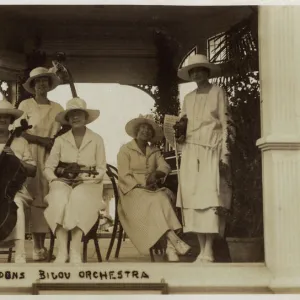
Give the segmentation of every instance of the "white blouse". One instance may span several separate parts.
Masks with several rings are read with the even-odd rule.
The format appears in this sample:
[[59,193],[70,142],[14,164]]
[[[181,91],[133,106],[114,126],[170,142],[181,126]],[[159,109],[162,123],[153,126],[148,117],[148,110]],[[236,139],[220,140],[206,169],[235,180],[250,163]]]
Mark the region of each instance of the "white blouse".
[[101,182],[106,172],[106,160],[104,143],[102,137],[86,127],[86,131],[79,149],[77,148],[73,134],[71,130],[56,139],[45,165],[44,174],[48,181],[52,181],[52,180],[57,178],[54,172],[60,161],[68,163],[77,163],[84,166],[89,167],[96,167],[96,169],[99,174],[95,177],[92,176],[90,177],[82,175],[81,179],[85,180],[91,183]]
[[228,127],[227,104],[227,97],[225,91],[220,87],[216,85],[212,85],[212,87],[208,94],[198,94],[196,89],[186,96],[184,100],[181,116],[186,114],[188,119],[186,138],[186,143],[212,148],[216,148],[221,145],[221,157],[223,161],[228,151],[226,143]]
[[146,181],[150,173],[154,171],[160,171],[168,175],[171,169],[163,157],[159,149],[155,147],[151,146],[147,146],[146,151],[146,155],[141,151],[137,144],[134,139],[121,147],[117,157],[118,164],[119,182],[119,186],[123,194],[125,194],[132,190],[137,184],[146,185]]

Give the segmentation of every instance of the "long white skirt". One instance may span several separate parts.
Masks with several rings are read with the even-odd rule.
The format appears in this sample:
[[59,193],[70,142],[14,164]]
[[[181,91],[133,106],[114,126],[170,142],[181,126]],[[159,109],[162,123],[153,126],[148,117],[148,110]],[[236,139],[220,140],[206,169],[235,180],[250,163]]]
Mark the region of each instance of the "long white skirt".
[[50,189],[49,194],[45,197],[45,201],[49,204],[45,210],[44,214],[48,224],[52,232],[55,233],[57,225],[61,225],[65,230],[71,230],[77,227],[81,229],[85,235],[87,234],[97,220],[101,210],[105,209],[106,205],[102,198],[103,190],[103,183],[96,184],[86,183],[81,184],[72,189],[72,187],[60,181],[55,181],[50,184]]
[[224,218],[215,214],[216,207],[229,207],[231,195],[227,192],[228,188],[220,176],[219,171],[220,147],[211,148],[193,144],[186,144],[183,149],[181,166],[180,171],[181,180],[180,185],[180,189],[178,189],[177,206],[181,208],[181,199],[183,203],[183,210],[185,222],[184,232],[209,233],[214,233],[223,235],[225,226]]
[[183,211],[185,223],[183,230],[185,233],[188,232],[202,233],[213,234],[218,234],[223,236],[225,227],[225,218],[221,217],[216,214],[216,210],[214,208],[202,209],[194,209],[184,208]]
[[125,195],[122,195],[121,200],[118,206],[118,212],[121,223],[126,233],[129,237],[131,241],[140,253],[144,254],[148,254],[149,249],[169,230],[176,230],[181,228],[181,225],[177,218],[171,201],[174,196],[171,191],[165,188],[155,191],[148,191],[144,189],[136,188]]

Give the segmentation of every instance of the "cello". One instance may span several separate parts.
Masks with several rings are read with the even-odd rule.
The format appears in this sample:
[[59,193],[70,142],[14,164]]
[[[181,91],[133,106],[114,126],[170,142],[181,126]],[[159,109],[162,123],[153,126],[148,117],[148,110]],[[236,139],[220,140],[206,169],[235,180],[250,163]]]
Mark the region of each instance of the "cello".
[[[78,97],[72,75],[68,68],[66,67],[64,63],[66,60],[66,54],[63,52],[57,52],[56,55],[52,61],[53,69],[54,73],[59,77],[63,84],[64,83],[68,83],[70,86],[73,99],[74,98]],[[56,134],[53,138],[53,142],[58,136],[62,135],[67,132],[71,129],[71,125],[62,125],[62,127]]]
[[[27,173],[24,167],[19,159],[15,156],[9,155],[3,151],[2,151],[0,155],[0,241],[5,240],[13,230],[16,224],[17,220],[17,210],[18,208],[14,201],[15,195],[22,187],[27,178]],[[28,125],[27,120],[23,119],[19,122],[21,126],[15,128],[11,133],[4,147],[10,147],[15,137],[19,137],[22,132],[32,127]]]

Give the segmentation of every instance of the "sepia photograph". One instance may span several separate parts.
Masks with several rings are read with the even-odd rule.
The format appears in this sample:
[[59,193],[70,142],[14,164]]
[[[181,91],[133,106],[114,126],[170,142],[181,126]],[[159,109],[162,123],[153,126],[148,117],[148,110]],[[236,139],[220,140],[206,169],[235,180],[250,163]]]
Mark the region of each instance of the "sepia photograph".
[[0,212],[0,295],[127,294],[295,294],[300,292],[299,174],[300,128],[300,87],[298,83],[300,60],[300,6],[225,5],[199,4],[146,3],[142,4],[101,1],[105,4],[36,4],[0,5]]

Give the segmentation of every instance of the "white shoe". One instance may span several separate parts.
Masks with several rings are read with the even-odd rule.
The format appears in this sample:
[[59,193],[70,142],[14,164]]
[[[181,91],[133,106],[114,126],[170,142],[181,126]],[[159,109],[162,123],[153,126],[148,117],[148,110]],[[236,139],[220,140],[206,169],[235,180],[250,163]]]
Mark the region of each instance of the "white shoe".
[[22,252],[24,253],[16,254],[15,255],[14,262],[18,264],[22,264],[26,263],[26,253]]
[[202,256],[201,261],[203,263],[213,263],[214,262],[214,258],[211,256]]
[[185,255],[191,248],[191,247],[179,238],[174,231],[169,231],[167,236],[169,241],[173,246],[176,250],[176,252],[180,255]]
[[180,239],[177,239],[174,245],[173,243],[173,245],[175,248],[178,254],[183,255],[185,255],[191,248],[190,246]]
[[172,249],[170,248],[166,250],[167,261],[168,260],[170,262],[178,262],[179,260],[179,258],[177,254],[175,249]]
[[42,261],[47,259],[48,258],[47,253],[44,249],[45,248],[37,250],[33,249],[32,258],[35,261]]
[[68,259],[68,255],[66,254],[58,253],[57,257],[56,258],[53,262],[54,263],[66,263]]
[[201,263],[202,261],[203,254],[200,253],[196,258],[194,262],[195,263]]

